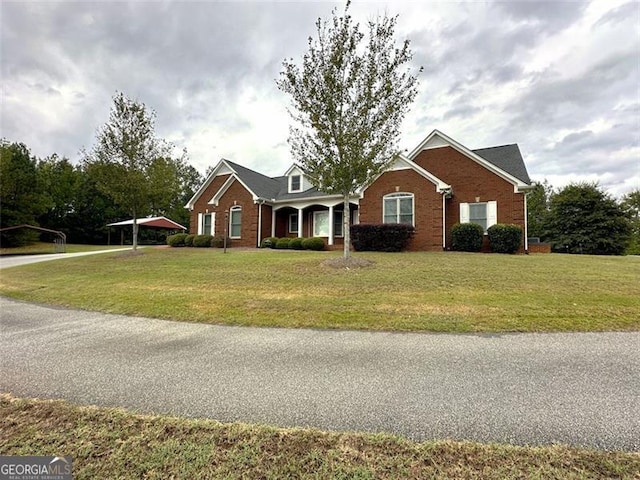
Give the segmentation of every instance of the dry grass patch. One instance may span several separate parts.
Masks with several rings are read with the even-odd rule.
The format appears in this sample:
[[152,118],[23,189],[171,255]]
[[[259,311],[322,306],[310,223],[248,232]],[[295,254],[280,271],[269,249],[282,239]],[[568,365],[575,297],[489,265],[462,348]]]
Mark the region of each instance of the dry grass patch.
[[124,410],[76,406],[60,401],[26,400],[0,394],[0,450],[3,455],[72,455],[75,479],[150,479],[239,478],[255,479],[282,478],[313,479],[423,479],[427,478],[450,479],[636,479],[640,473],[640,453],[606,452],[560,446],[544,447],[520,447],[445,441],[416,443],[396,436],[322,432],[317,430],[285,429],[235,423],[223,424],[213,421],[133,414]]

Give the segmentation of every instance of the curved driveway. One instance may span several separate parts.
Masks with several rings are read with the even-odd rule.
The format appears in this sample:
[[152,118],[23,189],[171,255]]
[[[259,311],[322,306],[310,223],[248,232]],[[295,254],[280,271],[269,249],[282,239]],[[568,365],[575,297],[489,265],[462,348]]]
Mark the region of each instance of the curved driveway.
[[640,450],[640,333],[461,335],[269,329],[192,324],[46,307],[0,298],[0,390],[20,396],[66,399],[75,403],[133,408],[141,411],[288,426],[305,426],[336,430],[381,431],[400,434],[415,439],[460,439],[521,444],[563,443],[609,449]]

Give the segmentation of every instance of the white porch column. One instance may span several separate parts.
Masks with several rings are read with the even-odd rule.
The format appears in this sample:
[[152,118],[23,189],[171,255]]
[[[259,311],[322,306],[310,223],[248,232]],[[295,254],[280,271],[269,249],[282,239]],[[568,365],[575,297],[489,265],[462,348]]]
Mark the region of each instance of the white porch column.
[[271,237],[275,237],[276,227],[276,211],[274,207],[272,205],[272,214],[271,233]]
[[303,210],[302,208],[298,208],[298,230],[297,234],[298,238],[302,238],[303,236]]
[[333,245],[334,243],[334,207],[330,205],[329,210],[329,230],[328,245]]

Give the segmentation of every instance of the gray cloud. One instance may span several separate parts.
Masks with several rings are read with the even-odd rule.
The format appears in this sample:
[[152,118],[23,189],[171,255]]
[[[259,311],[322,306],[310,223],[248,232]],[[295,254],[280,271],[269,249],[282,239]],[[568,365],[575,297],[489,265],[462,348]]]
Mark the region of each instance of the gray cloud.
[[[269,174],[281,174],[289,163],[286,129],[288,99],[274,84],[285,58],[301,59],[319,16],[326,18],[337,4],[317,2],[2,2],[0,38],[3,111],[1,122],[2,136],[12,141],[24,141],[38,157],[58,153],[76,160],[79,149],[93,145],[96,130],[107,120],[113,94],[117,90],[142,101],[157,112],[157,131],[189,149],[193,163],[202,171],[222,155]],[[405,135],[401,147],[411,149],[435,127],[472,148],[518,142],[535,179],[547,175],[606,174],[607,187],[619,192],[631,187],[624,179],[639,174],[633,164],[640,128],[640,43],[637,36],[615,37],[616,32],[637,31],[638,3],[631,2],[605,12],[579,44],[592,45],[574,72],[557,61],[537,70],[527,64],[545,48],[545,41],[584,21],[589,2],[408,3],[398,1],[387,4],[355,2],[352,13],[362,25],[377,13],[399,14],[398,37],[410,39],[414,55],[413,66],[424,66],[419,96],[404,124]],[[556,45],[568,60],[576,55],[567,45]],[[600,120],[600,129],[591,124]],[[279,131],[273,127],[285,123]]]

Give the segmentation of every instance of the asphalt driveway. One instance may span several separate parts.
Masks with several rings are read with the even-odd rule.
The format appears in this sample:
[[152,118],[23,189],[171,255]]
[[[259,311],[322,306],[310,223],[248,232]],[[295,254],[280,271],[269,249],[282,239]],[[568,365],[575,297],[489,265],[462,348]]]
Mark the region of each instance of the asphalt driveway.
[[0,390],[19,396],[66,399],[76,403],[133,408],[140,411],[289,426],[396,433],[415,439],[458,439],[519,444],[562,443],[608,449],[640,450],[640,333],[461,335],[270,329],[201,325],[45,307],[0,298]]

